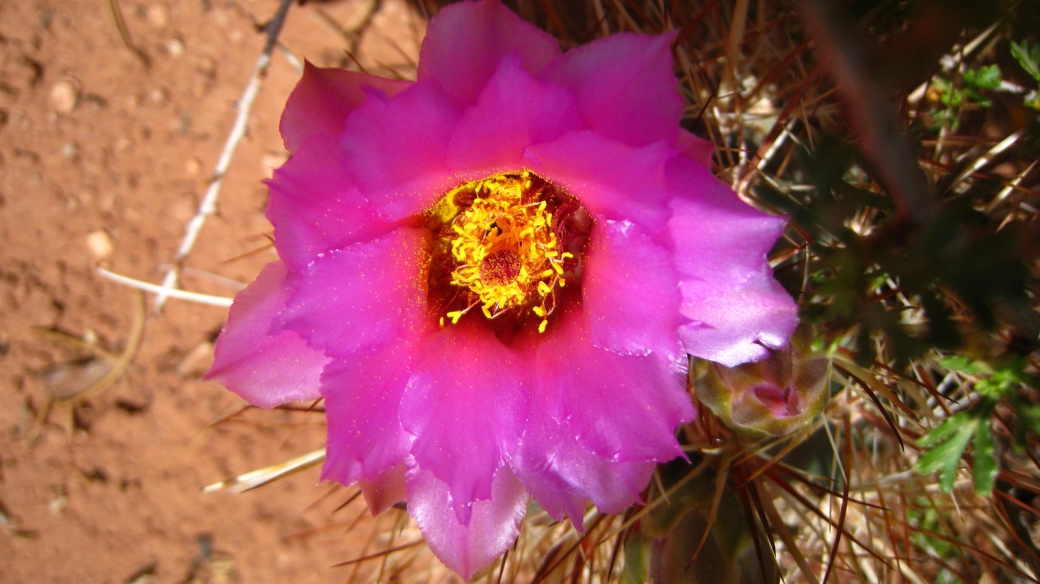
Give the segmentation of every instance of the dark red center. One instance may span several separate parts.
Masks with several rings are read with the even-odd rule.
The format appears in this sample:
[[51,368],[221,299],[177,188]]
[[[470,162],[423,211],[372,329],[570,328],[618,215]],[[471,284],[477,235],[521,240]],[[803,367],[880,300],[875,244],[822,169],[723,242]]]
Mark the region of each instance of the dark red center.
[[521,260],[518,254],[509,250],[501,250],[490,253],[480,264],[480,275],[483,282],[487,285],[496,286],[505,285],[515,281],[520,272],[521,266]]

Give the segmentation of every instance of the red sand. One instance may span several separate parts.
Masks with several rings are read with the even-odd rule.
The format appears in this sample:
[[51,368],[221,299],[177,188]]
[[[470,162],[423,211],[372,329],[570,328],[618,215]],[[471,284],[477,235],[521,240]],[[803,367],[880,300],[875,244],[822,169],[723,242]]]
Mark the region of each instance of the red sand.
[[[275,13],[276,0],[120,1],[131,38],[151,59],[147,68],[122,43],[106,0],[17,0],[0,3],[0,402],[0,582],[268,582],[347,581],[351,570],[330,565],[359,555],[371,529],[327,528],[367,512],[359,501],[332,515],[348,493],[342,489],[308,510],[331,486],[317,484],[317,468],[245,495],[202,494],[201,486],[322,447],[323,433],[319,415],[251,411],[243,421],[206,428],[244,403],[215,384],[198,380],[208,364],[206,344],[220,329],[227,310],[172,300],[160,316],[149,315],[142,345],[128,373],[106,391],[80,405],[72,425],[69,404],[57,403],[42,427],[36,422],[48,396],[44,374],[84,355],[33,329],[52,327],[80,336],[94,332],[101,347],[116,353],[126,344],[132,321],[134,292],[95,275],[98,262],[118,273],[153,282],[162,281],[162,265],[172,260],[233,122],[235,108],[265,39],[253,27]],[[267,193],[260,180],[286,156],[276,129],[281,108],[299,74],[278,51],[225,184],[217,215],[209,219],[187,266],[246,283],[275,255],[269,248],[239,260],[234,258],[265,247],[271,229],[263,214]],[[292,7],[281,40],[297,56],[325,66],[346,62],[347,41],[318,13],[319,9],[346,28],[361,20],[370,1],[351,0]],[[407,76],[405,53],[414,56],[424,25],[399,2],[385,0],[356,51],[367,70],[387,74],[381,66],[399,64]],[[190,289],[227,297],[235,288],[188,273],[183,284]],[[311,535],[291,537],[321,526],[327,529]]]

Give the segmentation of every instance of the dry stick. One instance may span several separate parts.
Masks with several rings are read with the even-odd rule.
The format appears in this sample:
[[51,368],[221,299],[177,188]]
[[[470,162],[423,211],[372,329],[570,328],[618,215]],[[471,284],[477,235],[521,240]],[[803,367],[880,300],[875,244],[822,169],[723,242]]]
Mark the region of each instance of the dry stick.
[[234,299],[185,291],[175,288],[171,288],[157,285],[127,277],[101,268],[97,268],[98,274],[104,278],[130,287],[163,296],[197,302],[203,304],[225,307],[230,307]]
[[[179,269],[192,250],[207,217],[215,212],[216,204],[225,175],[238,144],[245,134],[250,113],[270,64],[271,54],[277,43],[277,38],[283,25],[292,0],[282,0],[278,10],[272,20],[266,25],[267,37],[264,47],[255,65],[253,74],[237,106],[238,112],[234,125],[229,135],[214,171],[211,182],[196,214],[188,224],[185,236],[179,248],[173,265],[166,275],[162,284],[162,288],[177,288]],[[161,292],[156,298],[154,308],[156,312],[160,312],[170,294]]]
[[150,60],[143,50],[133,43],[127,26],[123,17],[120,5],[118,0],[109,0],[108,5],[109,9],[121,38],[124,45],[147,68],[150,67]]

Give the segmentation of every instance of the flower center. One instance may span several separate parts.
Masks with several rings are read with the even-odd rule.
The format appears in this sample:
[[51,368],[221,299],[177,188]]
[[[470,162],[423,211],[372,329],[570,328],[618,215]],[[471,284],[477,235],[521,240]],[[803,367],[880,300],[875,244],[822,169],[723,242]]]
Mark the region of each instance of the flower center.
[[521,272],[522,262],[519,253],[506,249],[493,252],[483,259],[479,267],[480,277],[484,283],[491,286],[506,286],[515,281]]
[[585,213],[574,198],[561,189],[528,171],[498,174],[481,180],[468,182],[453,189],[426,213],[427,223],[436,236],[430,274],[430,293],[444,297],[445,315],[453,324],[477,305],[487,319],[496,319],[508,312],[521,318],[529,312],[540,319],[538,330],[543,333],[557,303],[556,290],[565,286],[568,276],[574,274],[579,263],[580,247],[572,244],[577,240],[584,245],[581,229],[574,229],[575,219]]

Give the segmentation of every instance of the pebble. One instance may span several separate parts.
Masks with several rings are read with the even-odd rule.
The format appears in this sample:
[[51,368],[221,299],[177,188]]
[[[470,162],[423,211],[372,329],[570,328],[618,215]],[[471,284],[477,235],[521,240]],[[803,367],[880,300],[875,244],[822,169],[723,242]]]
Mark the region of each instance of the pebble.
[[69,141],[63,145],[60,152],[62,157],[66,159],[72,160],[77,158],[79,154],[79,148],[77,143],[73,141]]
[[168,22],[168,17],[169,17],[167,9],[161,5],[153,5],[148,8],[147,13],[147,19],[149,23],[158,28],[164,27]]
[[103,230],[96,230],[87,235],[86,240],[87,246],[92,256],[99,261],[111,257],[114,251],[114,246],[111,237]]
[[201,163],[198,159],[193,157],[188,159],[185,164],[185,171],[189,176],[194,177],[200,173],[202,168]]
[[182,56],[185,50],[183,42],[178,39],[174,38],[168,42],[166,47],[168,52],[172,57],[176,58]]
[[63,114],[71,113],[77,106],[79,99],[79,92],[73,84],[67,81],[60,81],[52,87],[49,98],[49,102],[51,107],[55,112]]

